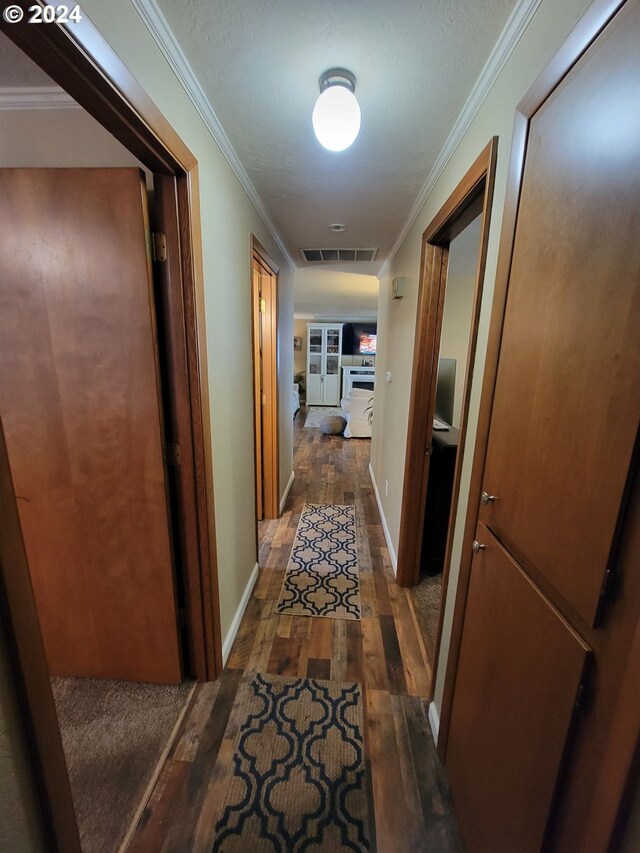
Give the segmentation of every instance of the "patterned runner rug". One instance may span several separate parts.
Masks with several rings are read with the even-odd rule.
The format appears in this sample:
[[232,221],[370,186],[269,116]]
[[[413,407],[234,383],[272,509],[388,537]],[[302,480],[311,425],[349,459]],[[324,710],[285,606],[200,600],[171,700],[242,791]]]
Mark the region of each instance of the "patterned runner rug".
[[299,522],[277,607],[277,612],[293,615],[305,615],[360,620],[360,591],[356,541],[355,507],[332,504],[319,505],[305,504]]
[[370,838],[363,741],[363,713],[361,687],[356,684],[246,674],[240,684],[235,706],[243,709],[241,721],[230,720],[225,739],[234,738],[234,749],[218,762],[216,786],[222,799],[216,815],[213,853],[245,853],[249,851],[366,851],[370,850]]

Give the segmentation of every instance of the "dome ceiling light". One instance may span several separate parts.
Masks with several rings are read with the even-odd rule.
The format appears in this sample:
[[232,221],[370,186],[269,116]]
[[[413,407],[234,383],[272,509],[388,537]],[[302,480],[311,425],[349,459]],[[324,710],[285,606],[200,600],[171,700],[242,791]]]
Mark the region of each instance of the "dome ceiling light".
[[313,110],[312,119],[315,135],[322,146],[331,151],[337,152],[342,151],[351,146],[357,137],[361,126],[361,110],[355,95],[356,78],[352,73],[344,69],[331,69],[321,76],[319,82],[320,93]]

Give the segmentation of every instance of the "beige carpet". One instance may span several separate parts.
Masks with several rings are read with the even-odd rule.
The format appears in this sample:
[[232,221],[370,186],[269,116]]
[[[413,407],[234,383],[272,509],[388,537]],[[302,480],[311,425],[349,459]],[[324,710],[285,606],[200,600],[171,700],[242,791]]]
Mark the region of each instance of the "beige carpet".
[[363,712],[361,688],[357,683],[343,683],[248,674],[241,681],[235,706],[242,711],[240,720],[231,717],[224,739],[234,747],[221,752],[215,774],[220,800],[213,826],[212,853],[246,853],[256,851],[365,851],[370,849],[369,815],[363,741]]
[[356,539],[355,507],[332,504],[305,504],[299,522],[276,611],[291,615],[321,616],[348,619],[360,619],[360,591]]
[[190,683],[174,686],[79,678],[53,678],[52,684],[79,827],[83,853],[110,853],[117,850],[126,833],[193,687]]
[[436,637],[439,620],[441,602],[442,574],[440,573],[434,576],[424,576],[416,586],[411,588],[414,606],[427,651],[432,663],[435,647]]

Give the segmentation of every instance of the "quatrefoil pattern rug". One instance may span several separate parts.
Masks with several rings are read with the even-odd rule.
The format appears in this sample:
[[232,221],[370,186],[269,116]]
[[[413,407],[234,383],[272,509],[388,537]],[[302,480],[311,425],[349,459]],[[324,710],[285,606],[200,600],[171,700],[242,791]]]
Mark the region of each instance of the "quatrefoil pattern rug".
[[245,853],[249,851],[281,851],[287,853],[302,851],[370,851],[369,817],[363,743],[363,714],[361,690],[359,684],[297,679],[249,674],[241,682],[235,706],[243,709],[243,719],[237,726],[233,751],[217,770],[221,800],[216,816],[213,853]]
[[360,620],[360,589],[356,542],[356,519],[354,506],[305,504],[296,533],[276,612],[292,615],[319,616]]

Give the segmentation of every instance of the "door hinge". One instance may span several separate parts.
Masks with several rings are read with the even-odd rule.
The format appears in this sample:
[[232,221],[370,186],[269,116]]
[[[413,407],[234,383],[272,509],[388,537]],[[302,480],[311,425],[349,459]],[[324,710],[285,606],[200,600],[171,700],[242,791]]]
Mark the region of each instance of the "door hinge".
[[433,447],[434,446],[430,445],[425,449],[425,456],[429,457],[430,456],[432,455],[433,451]]
[[179,467],[181,463],[181,453],[179,444],[175,443],[168,444],[168,461],[171,466]]
[[261,394],[261,403],[264,407],[267,403],[267,398],[266,394],[262,393]]
[[260,301],[260,313],[264,314],[265,312],[266,314],[266,301],[264,298],[260,298],[259,303]]
[[153,261],[164,262],[167,260],[167,247],[166,238],[164,234],[160,232],[154,232],[152,235],[152,239]]

